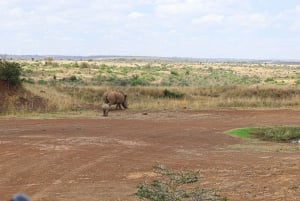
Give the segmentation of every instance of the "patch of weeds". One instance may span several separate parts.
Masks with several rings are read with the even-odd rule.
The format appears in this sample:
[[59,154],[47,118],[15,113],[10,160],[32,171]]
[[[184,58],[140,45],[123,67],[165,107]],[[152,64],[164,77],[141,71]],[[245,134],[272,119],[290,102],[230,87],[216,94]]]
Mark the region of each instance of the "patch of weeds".
[[269,77],[264,80],[266,82],[274,82],[274,78],[273,77]]
[[41,85],[46,85],[47,83],[47,81],[43,80],[38,80],[38,82],[37,83]]
[[265,141],[282,142],[289,142],[293,140],[297,140],[300,139],[300,127],[271,127],[269,128],[257,128],[251,131],[250,130],[250,135],[254,137]]
[[64,64],[62,64],[63,67],[68,69],[71,68],[72,68],[72,64],[68,63]]
[[145,182],[137,186],[137,191],[135,194],[140,200],[159,201],[211,201],[211,200],[218,201],[226,201],[227,199],[226,197],[222,197],[213,190],[209,189],[205,189],[197,187],[193,189],[187,187],[187,185],[195,183],[199,181],[199,177],[200,175],[199,171],[179,171],[177,172],[169,169],[163,165],[159,164],[153,167],[155,173],[160,176],[160,180],[155,180],[149,184]]
[[268,127],[258,128],[260,127],[254,128],[243,128],[235,129],[225,132],[228,134],[236,136],[243,138],[254,138],[265,141],[278,142],[289,142],[296,141],[300,140],[300,127],[299,127],[277,126],[275,127]]
[[72,76],[64,78],[63,77],[61,81],[75,83],[80,83],[78,82],[82,83],[82,80],[74,75],[72,75]]

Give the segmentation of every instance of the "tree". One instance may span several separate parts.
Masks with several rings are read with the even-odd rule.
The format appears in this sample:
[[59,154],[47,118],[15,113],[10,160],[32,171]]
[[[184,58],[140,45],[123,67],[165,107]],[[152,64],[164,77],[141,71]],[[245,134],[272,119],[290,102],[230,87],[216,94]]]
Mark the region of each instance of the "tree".
[[[193,189],[185,187],[187,184],[191,184],[199,181],[199,171],[181,171],[177,172],[170,170],[163,165],[159,164],[154,167],[154,172],[161,176],[162,180],[155,180],[150,184],[144,182],[143,184],[139,184],[137,188],[137,192],[135,194],[140,200],[159,201],[181,201],[185,200],[192,201],[226,201],[227,199],[220,196],[213,190],[197,188]],[[186,189],[190,189],[189,191]]]
[[21,76],[21,68],[19,63],[13,62],[9,62],[1,60],[0,63],[0,81],[4,81],[8,83],[10,85],[16,86],[21,84],[20,74]]

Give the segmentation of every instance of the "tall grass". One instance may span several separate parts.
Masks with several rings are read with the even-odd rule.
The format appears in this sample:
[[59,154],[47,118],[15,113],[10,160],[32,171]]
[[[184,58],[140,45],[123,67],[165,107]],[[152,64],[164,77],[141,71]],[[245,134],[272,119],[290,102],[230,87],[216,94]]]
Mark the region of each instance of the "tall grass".
[[76,110],[79,106],[81,104],[80,100],[72,98],[71,96],[66,93],[61,92],[57,91],[54,87],[50,87],[46,85],[31,84],[25,83],[24,86],[26,89],[34,94],[36,94],[45,99],[49,101],[49,105],[55,105],[55,107],[54,111],[58,111],[62,112],[65,111]]
[[[160,110],[169,109],[173,110],[184,109],[224,108],[280,108],[299,107],[300,93],[300,89],[296,88],[290,88],[286,87],[274,90],[274,88],[265,87],[262,89],[255,89],[252,87],[194,87],[146,87],[139,86],[135,87],[79,86],[56,85],[54,86],[26,84],[25,87],[33,93],[38,94],[46,99],[51,100],[51,102],[57,106],[57,111],[64,111],[80,109],[98,109],[102,103],[102,96],[105,91],[115,89],[126,91],[128,98],[129,108],[139,110]],[[183,96],[168,96],[164,93],[165,89],[174,94],[180,94]],[[282,96],[278,96],[278,94],[283,94]],[[46,93],[40,93],[44,91]]]

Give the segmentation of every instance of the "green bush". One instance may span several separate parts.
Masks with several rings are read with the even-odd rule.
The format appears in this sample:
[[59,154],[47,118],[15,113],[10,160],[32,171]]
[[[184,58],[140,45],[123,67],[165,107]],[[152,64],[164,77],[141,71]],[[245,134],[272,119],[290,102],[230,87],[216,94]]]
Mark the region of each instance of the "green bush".
[[17,85],[21,84],[21,80],[20,77],[21,73],[21,69],[20,64],[13,62],[9,62],[0,60],[0,80],[8,82],[8,84],[16,86]]
[[169,169],[162,165],[158,164],[159,165],[154,166],[154,172],[160,176],[161,180],[155,180],[150,184],[145,182],[137,186],[137,191],[135,194],[140,200],[161,201],[181,201],[185,200],[192,201],[226,201],[227,199],[220,196],[213,190],[210,190],[198,188],[192,189],[186,185],[198,182],[199,178],[199,171],[182,171],[176,172]]
[[178,71],[174,70],[171,70],[170,74],[171,72],[171,75],[178,76],[179,75]]
[[141,85],[139,86],[144,86],[148,85],[148,82],[143,78],[137,75],[136,75],[132,76],[132,77],[130,81],[132,86],[136,86]]

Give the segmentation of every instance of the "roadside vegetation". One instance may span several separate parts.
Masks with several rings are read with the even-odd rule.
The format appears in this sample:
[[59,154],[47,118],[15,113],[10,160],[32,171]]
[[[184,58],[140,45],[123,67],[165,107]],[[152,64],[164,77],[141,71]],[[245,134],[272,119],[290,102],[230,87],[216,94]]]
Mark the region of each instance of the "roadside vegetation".
[[[300,108],[300,64],[230,62],[205,62],[148,60],[127,60],[71,61],[54,60],[52,57],[41,60],[21,60],[6,62],[17,64],[21,74],[22,87],[29,93],[46,100],[44,112],[58,112],[77,111],[98,110],[102,102],[102,94],[109,89],[120,89],[126,91],[130,108],[135,110],[192,109],[217,108]],[[11,107],[8,113],[18,113],[20,109]],[[31,111],[23,108],[23,111]]]
[[20,80],[21,72],[21,68],[19,63],[13,62],[9,62],[0,60],[0,81],[1,81],[6,83],[8,87],[15,87],[21,84],[21,78]]
[[150,183],[145,182],[138,185],[137,187],[137,191],[135,194],[140,200],[159,201],[221,201],[226,201],[227,199],[226,197],[222,197],[214,190],[210,189],[206,189],[198,187],[191,188],[190,186],[197,183],[199,180],[200,175],[199,171],[190,171],[186,170],[182,171],[174,171],[169,169],[165,166],[160,164],[156,164],[153,168],[154,173],[158,176],[158,179],[154,180]]
[[227,132],[229,133],[229,134],[244,138],[255,138],[260,140],[267,141],[285,143],[299,143],[300,139],[300,127],[279,126],[275,126],[277,127],[265,127],[249,128],[245,128],[235,129]]

